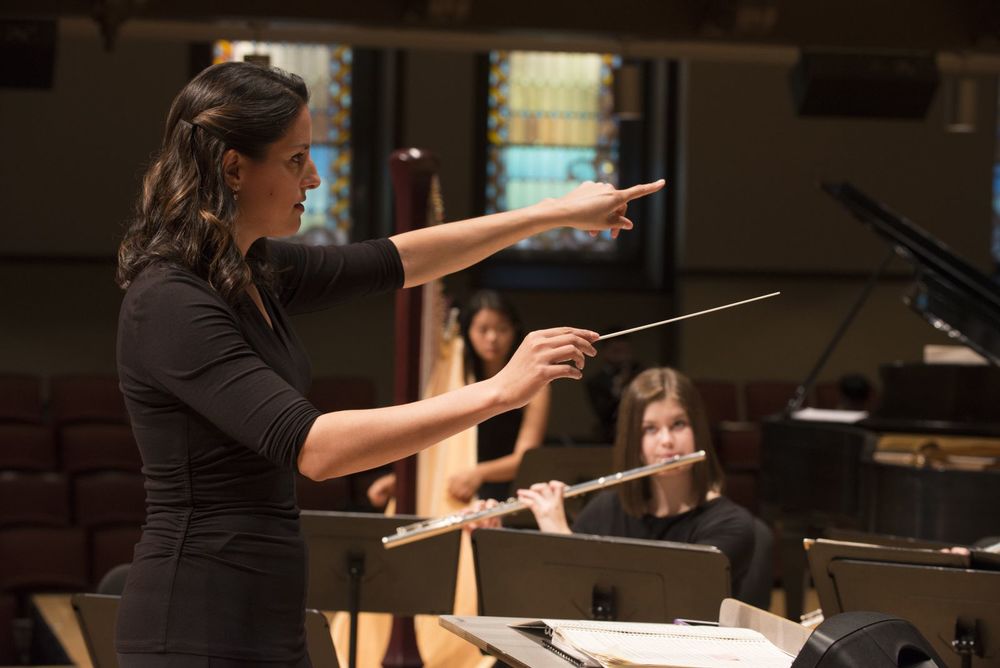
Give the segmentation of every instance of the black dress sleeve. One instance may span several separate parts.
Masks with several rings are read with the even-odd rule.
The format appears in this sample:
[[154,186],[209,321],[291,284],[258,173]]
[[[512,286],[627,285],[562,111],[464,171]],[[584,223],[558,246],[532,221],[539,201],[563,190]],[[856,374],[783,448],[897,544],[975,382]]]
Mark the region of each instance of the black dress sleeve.
[[119,353],[130,372],[122,383],[141,383],[162,391],[162,396],[173,397],[188,406],[230,437],[282,467],[295,469],[299,451],[313,422],[321,413],[263,361],[248,343],[231,308],[203,281],[180,270],[165,272],[161,280],[133,286],[123,304],[122,326],[134,330],[119,338],[137,349],[120,349]]
[[404,272],[401,259],[395,245],[387,239],[378,239],[340,246],[309,246],[297,243],[266,240],[266,252],[269,263],[275,268],[277,282],[275,291],[284,308],[292,314],[316,311],[351,298],[376,294],[401,288],[404,282]]

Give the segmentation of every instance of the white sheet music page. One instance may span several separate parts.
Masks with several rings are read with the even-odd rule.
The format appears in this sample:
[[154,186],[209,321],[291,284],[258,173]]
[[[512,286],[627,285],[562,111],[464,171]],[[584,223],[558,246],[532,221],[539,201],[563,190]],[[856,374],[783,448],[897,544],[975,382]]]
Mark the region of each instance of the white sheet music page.
[[749,629],[720,627],[630,623],[557,621],[545,620],[556,635],[580,650],[594,657],[607,667],[636,666],[655,668],[789,668],[794,658],[779,649],[760,633]]

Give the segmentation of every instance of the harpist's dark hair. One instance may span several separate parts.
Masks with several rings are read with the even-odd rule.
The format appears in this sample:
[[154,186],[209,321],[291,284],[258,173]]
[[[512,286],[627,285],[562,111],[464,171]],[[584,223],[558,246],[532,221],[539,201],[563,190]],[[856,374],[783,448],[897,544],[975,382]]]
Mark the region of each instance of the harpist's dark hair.
[[234,228],[236,198],[224,179],[222,161],[225,151],[231,148],[254,160],[263,159],[269,146],[285,134],[308,101],[308,90],[300,77],[280,70],[242,62],[216,64],[201,72],[180,91],[169,110],[162,146],[145,175],[135,214],[119,249],[117,283],[126,289],[139,273],[154,260],[163,259],[183,265],[207,281],[228,301],[233,302],[254,278],[270,279],[264,258],[244,258],[237,245]]
[[[661,367],[644,371],[631,382],[623,394],[619,409],[614,450],[615,470],[622,471],[644,465],[642,450],[642,424],[646,406],[657,401],[672,397],[686,412],[693,432],[695,448],[706,451],[706,460],[693,466],[695,492],[700,504],[710,491],[721,492],[723,475],[712,441],[707,415],[697,389],[687,376],[671,368]],[[618,489],[623,508],[629,515],[640,516],[648,511],[652,495],[651,480],[648,477],[622,484]]]
[[481,290],[472,295],[459,317],[459,325],[464,344],[464,358],[466,374],[471,374],[475,381],[484,380],[484,373],[482,361],[475,352],[470,336],[470,331],[473,319],[481,311],[487,309],[498,312],[507,319],[514,330],[514,336],[511,349],[508,353],[508,360],[526,336],[519,315],[511,302],[501,294],[492,290]]

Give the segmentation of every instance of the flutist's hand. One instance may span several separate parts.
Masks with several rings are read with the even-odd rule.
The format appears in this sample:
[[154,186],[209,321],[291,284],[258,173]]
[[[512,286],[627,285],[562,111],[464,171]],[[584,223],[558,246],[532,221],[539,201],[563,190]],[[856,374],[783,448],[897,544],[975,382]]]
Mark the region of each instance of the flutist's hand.
[[541,531],[567,534],[571,533],[566,518],[563,499],[564,492],[567,486],[562,481],[551,481],[547,483],[536,483],[528,489],[518,489],[517,494],[518,499],[530,508]]
[[[498,528],[502,527],[500,517],[493,517],[471,522],[463,526],[463,530],[470,532],[476,529],[483,528]],[[477,500],[470,504],[467,508],[462,511],[462,514],[469,514],[492,508],[498,505],[497,501],[493,499]]]
[[508,406],[508,410],[524,406],[547,384],[558,378],[581,379],[586,357],[595,357],[596,351],[593,344],[600,335],[593,331],[568,327],[560,327],[530,332],[502,370],[484,382],[493,384],[499,393],[501,404]]

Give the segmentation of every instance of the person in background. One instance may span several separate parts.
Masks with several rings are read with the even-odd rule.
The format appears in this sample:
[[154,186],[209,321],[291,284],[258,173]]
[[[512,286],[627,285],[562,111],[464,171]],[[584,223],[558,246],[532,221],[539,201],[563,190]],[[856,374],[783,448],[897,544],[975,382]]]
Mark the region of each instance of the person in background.
[[[545,386],[522,408],[500,414],[479,424],[477,428],[477,462],[474,467],[454,473],[448,481],[448,492],[456,500],[465,503],[473,498],[506,500],[510,494],[510,486],[524,453],[541,445],[545,434],[550,404],[550,390]],[[472,296],[460,315],[459,325],[464,344],[464,374],[470,384],[495,376],[505,365],[524,337],[520,317],[508,299],[496,291],[482,290]],[[395,475],[391,473],[378,479],[369,487],[368,496],[374,506],[382,507],[394,492]]]

